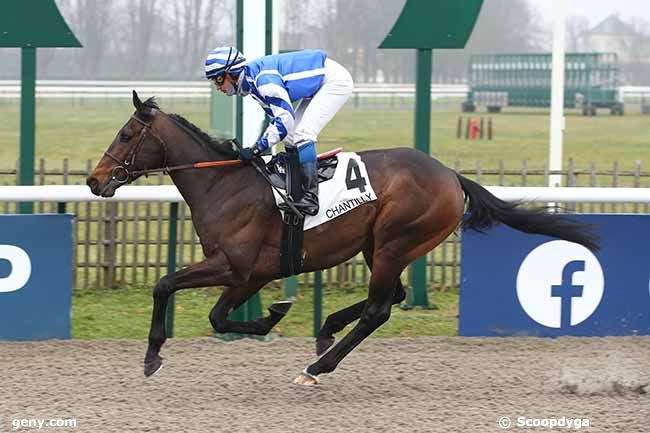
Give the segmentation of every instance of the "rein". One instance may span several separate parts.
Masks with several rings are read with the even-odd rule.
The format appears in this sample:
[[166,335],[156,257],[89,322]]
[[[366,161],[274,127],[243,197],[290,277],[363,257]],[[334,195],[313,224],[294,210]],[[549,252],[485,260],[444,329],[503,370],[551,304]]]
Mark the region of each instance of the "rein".
[[[230,160],[208,161],[190,164],[186,164],[168,167],[135,171],[132,174],[145,174],[161,172],[168,174],[168,172],[189,169],[195,169],[215,167],[229,166],[241,164],[241,160]],[[341,146],[330,151],[317,155],[317,159],[320,160],[327,159],[343,151]]]
[[[209,161],[171,166],[167,166],[167,146],[164,140],[152,131],[150,122],[146,122],[133,114],[130,118],[144,126],[139,133],[140,137],[138,142],[129,152],[124,161],[107,151],[104,154],[119,164],[112,171],[112,179],[119,184],[124,184],[129,182],[138,176],[161,172],[165,174],[175,171],[190,169],[194,169],[229,166],[241,164],[242,160],[225,160]],[[161,168],[136,170],[132,170],[137,156],[146,138],[147,132],[162,147],[163,153],[163,163]],[[341,152],[342,148],[340,147],[317,156],[317,160],[327,159]],[[191,132],[179,125],[185,131],[195,140],[201,142]]]
[[140,170],[132,172],[135,175],[147,175],[151,173],[156,173],[161,172],[165,174],[174,171],[189,169],[215,167],[230,166],[234,165],[241,164],[241,160],[223,160],[219,161],[212,161],[200,162],[192,164],[186,164],[174,166],[169,167],[169,166],[164,167],[155,169],[150,169]]

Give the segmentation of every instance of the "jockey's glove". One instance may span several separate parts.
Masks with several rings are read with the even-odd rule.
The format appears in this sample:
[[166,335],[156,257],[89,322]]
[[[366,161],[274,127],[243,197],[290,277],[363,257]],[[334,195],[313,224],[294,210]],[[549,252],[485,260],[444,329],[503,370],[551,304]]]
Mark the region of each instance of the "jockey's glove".
[[254,158],[259,156],[260,152],[259,148],[255,144],[254,146],[245,148],[242,148],[239,152],[239,159],[245,164],[250,164],[253,159]]

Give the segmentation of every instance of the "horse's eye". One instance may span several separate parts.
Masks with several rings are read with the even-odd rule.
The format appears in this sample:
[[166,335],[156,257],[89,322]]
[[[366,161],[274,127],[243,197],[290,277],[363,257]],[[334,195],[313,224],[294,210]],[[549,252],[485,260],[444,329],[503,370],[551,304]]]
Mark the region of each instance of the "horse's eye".
[[119,140],[122,142],[126,142],[130,141],[131,137],[129,135],[125,133],[121,133],[119,137]]

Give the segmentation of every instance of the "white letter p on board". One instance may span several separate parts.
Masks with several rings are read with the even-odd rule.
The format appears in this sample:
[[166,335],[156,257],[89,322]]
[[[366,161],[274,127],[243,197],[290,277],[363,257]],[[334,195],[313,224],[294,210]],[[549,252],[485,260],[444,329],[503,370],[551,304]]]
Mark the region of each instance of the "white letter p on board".
[[25,286],[29,279],[31,274],[31,262],[29,256],[22,248],[12,245],[0,245],[0,260],[4,259],[10,262],[11,266],[10,274],[6,277],[0,279],[0,292],[10,292],[18,290]]

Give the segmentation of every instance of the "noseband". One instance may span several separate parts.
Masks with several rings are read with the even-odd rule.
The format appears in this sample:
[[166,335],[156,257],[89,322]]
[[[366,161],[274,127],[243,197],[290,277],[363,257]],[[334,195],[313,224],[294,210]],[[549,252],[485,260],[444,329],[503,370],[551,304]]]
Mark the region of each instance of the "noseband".
[[111,180],[121,185],[133,181],[138,175],[147,173],[151,171],[146,169],[142,170],[134,170],[135,161],[138,154],[142,147],[144,142],[147,137],[147,132],[162,147],[163,153],[163,162],[162,167],[167,167],[167,148],[164,140],[151,130],[151,122],[146,122],[139,118],[134,113],[130,118],[143,126],[139,134],[140,138],[137,144],[132,147],[124,160],[119,158],[107,151],[103,153],[120,165],[113,168],[111,175]]

